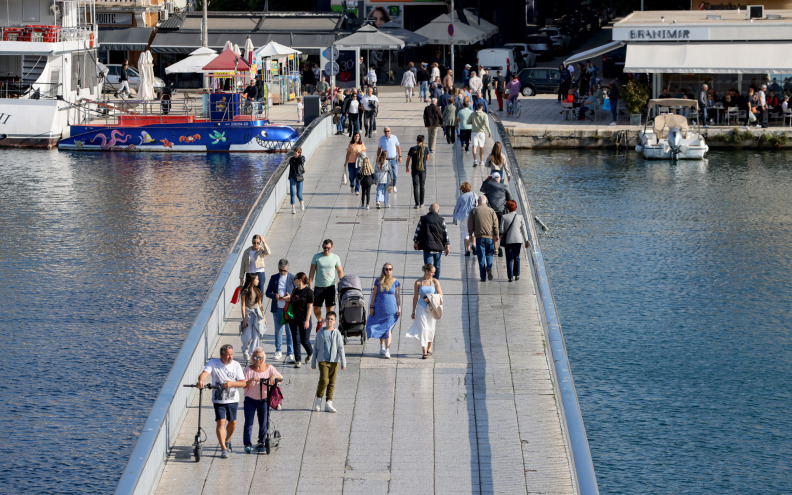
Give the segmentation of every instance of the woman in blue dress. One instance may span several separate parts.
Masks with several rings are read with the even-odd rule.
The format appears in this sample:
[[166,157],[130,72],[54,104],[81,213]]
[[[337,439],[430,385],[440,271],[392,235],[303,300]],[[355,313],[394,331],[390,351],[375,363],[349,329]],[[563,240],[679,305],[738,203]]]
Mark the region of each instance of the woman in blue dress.
[[370,309],[370,316],[367,321],[367,338],[380,338],[380,355],[390,360],[391,332],[401,313],[400,282],[393,277],[393,266],[387,262],[383,267],[379,278],[375,281],[371,296]]
[[427,359],[427,357],[432,355],[432,349],[435,333],[436,319],[427,308],[426,297],[432,294],[438,294],[442,296],[442,290],[439,282],[434,276],[436,270],[433,264],[429,263],[421,267],[424,273],[423,277],[415,282],[412,315],[413,322],[405,336],[419,339],[422,349],[422,359]]

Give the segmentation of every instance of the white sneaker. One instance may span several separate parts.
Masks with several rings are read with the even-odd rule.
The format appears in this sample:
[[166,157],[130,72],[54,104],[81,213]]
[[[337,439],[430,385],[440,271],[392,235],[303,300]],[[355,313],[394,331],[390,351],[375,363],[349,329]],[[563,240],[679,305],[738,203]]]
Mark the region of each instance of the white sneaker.
[[390,206],[391,205],[387,204],[386,203],[385,208],[390,208]]
[[244,352],[243,355],[244,358],[246,362],[249,362],[250,360],[250,354],[248,352]]
[[358,191],[355,192],[356,195],[360,195],[360,192]]
[[315,398],[314,405],[313,407],[314,411],[319,412],[321,411],[321,405],[322,399],[320,398]]
[[396,186],[393,186],[393,193],[396,193],[397,191],[397,190]]
[[327,412],[334,413],[338,411],[333,407],[332,402],[333,401],[327,401],[325,404],[325,411]]
[[385,346],[381,346],[379,354],[382,356],[383,355],[384,355],[386,350]]
[[288,357],[288,361],[291,365],[291,363],[295,363],[295,358],[293,354],[290,354]]
[[370,206],[368,205],[366,205],[366,210],[369,210],[370,208]]
[[380,203],[378,200],[376,203],[376,208],[379,209],[380,207]]
[[609,124],[610,125],[616,125],[616,122],[614,121]]
[[292,214],[296,214],[295,206],[292,206],[291,212]]
[[274,358],[276,360],[281,360],[282,358],[282,352],[279,351],[275,353]]
[[389,349],[386,349],[384,357],[387,359],[390,359],[391,357]]
[[305,211],[303,210],[305,210],[305,206],[304,202],[301,201],[300,206],[301,206],[301,210]]

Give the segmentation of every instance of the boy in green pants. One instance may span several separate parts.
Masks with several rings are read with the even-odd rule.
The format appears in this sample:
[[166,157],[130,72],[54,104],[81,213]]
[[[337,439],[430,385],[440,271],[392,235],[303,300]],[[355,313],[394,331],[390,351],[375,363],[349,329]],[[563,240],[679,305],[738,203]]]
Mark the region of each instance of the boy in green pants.
[[346,361],[342,335],[335,329],[336,315],[335,311],[328,311],[325,317],[324,328],[317,333],[315,343],[314,352],[312,358],[311,368],[316,370],[317,360],[319,360],[320,378],[318,383],[314,405],[314,410],[318,412],[321,408],[322,397],[326,389],[326,398],[325,411],[335,414],[336,410],[333,406],[332,401],[336,377],[340,360],[342,370],[346,370]]

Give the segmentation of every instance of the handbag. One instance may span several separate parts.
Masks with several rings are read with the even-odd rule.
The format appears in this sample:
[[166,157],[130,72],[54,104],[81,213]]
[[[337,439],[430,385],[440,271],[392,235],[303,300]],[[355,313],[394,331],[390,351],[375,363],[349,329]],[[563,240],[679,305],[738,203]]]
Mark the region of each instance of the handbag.
[[516,221],[516,214],[505,233],[501,233],[501,237],[500,241],[501,245],[504,245],[509,233],[512,227]]
[[347,173],[348,175],[347,168],[345,165],[342,176],[342,184],[346,185],[348,182],[348,180]]
[[268,397],[269,403],[269,407],[273,409],[279,410],[283,399],[283,395],[281,390],[279,386],[275,385],[270,388],[270,392]]
[[291,304],[291,302],[286,302],[286,303],[283,310],[284,320],[286,321],[290,321],[294,319],[294,315],[293,308]]
[[607,98],[604,98],[602,106],[602,109],[606,111],[610,111],[611,109],[611,104],[610,99],[606,97]]
[[241,289],[241,287],[237,287],[234,292],[231,299],[231,304],[237,304],[239,300]]

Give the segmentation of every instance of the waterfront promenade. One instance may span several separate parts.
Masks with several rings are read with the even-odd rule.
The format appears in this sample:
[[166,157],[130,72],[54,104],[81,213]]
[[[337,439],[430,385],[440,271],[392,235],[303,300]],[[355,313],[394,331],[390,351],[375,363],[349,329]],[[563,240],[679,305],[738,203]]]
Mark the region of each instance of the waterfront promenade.
[[[307,161],[304,197],[308,209],[293,215],[286,199],[265,236],[273,252],[267,262],[267,276],[275,272],[278,258],[288,258],[291,272],[308,271],[310,262],[325,237],[333,239],[346,273],[361,276],[367,300],[372,283],[384,262],[392,263],[402,286],[402,318],[395,326],[390,360],[380,359],[378,339],[361,344],[353,337],[346,347],[348,370],[339,372],[334,401],[338,414],[311,411],[319,371],[272,361],[274,348],[271,328],[263,341],[269,362],[284,374],[284,407],[271,418],[282,435],[281,446],[270,455],[245,454],[242,449],[242,413],[233,437],[234,452],[230,459],[219,458],[210,399],[204,396],[202,423],[208,437],[200,463],[191,458],[191,445],[197,426],[197,393],[162,473],[156,493],[243,493],[273,490],[289,493],[574,493],[572,467],[563,432],[529,267],[523,256],[523,276],[519,282],[506,282],[505,258],[495,258],[494,281],[479,283],[476,258],[463,256],[464,227],[453,225],[450,219],[461,181],[469,181],[477,190],[487,171],[472,167],[472,158],[446,144],[441,134],[428,168],[426,203],[438,202],[448,225],[452,254],[443,258],[441,279],[446,313],[438,323],[434,357],[422,361],[419,342],[404,336],[409,325],[413,282],[421,276],[422,253],[413,251],[413,231],[423,210],[414,210],[409,174],[399,169],[398,193],[392,195],[389,209],[359,208],[360,199],[340,182],[348,136],[331,136]],[[372,157],[385,125],[401,140],[404,157],[418,134],[424,134],[421,103],[404,104],[400,90],[386,89],[381,92],[382,105],[374,138],[364,140]],[[212,356],[217,356],[220,344],[231,343],[238,349],[239,307],[230,316]]]

